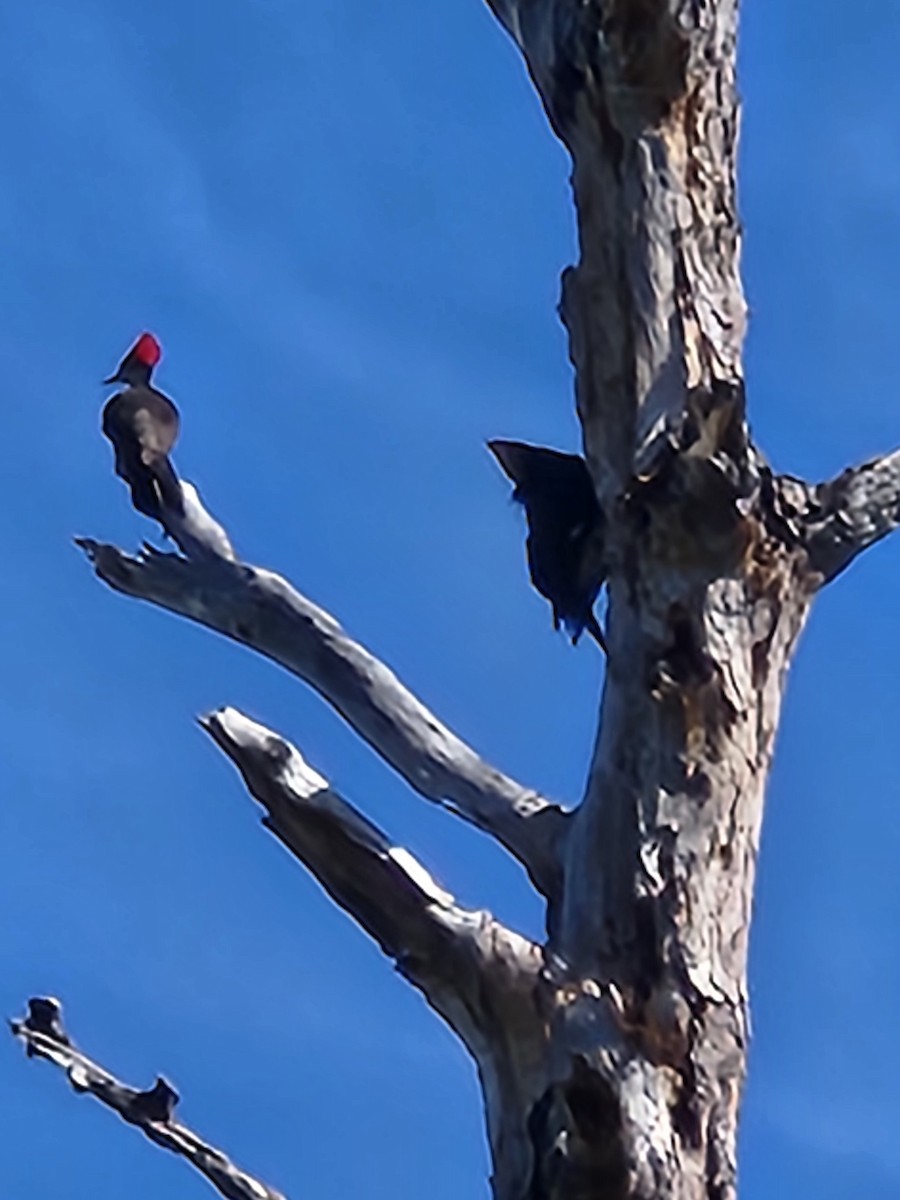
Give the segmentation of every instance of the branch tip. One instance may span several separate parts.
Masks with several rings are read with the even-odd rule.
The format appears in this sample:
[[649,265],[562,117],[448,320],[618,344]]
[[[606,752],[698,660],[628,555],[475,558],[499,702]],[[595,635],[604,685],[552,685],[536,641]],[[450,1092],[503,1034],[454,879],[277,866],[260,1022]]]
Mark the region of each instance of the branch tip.
[[237,1168],[222,1151],[205,1142],[190,1129],[174,1119],[174,1110],[180,1098],[175,1088],[161,1075],[149,1089],[136,1089],[121,1082],[75,1047],[62,1027],[62,1005],[54,997],[33,997],[28,1002],[27,1017],[8,1021],[13,1034],[24,1042],[27,1057],[41,1057],[62,1069],[75,1093],[89,1094],[140,1131],[155,1144],[185,1159],[201,1173],[226,1200],[285,1200],[283,1194],[266,1186]]
[[295,798],[302,801],[310,799],[318,793],[329,790],[329,782],[307,762],[299,750],[277,734],[229,705],[208,713],[201,721],[201,725],[210,735],[219,747],[240,767],[247,756],[262,756],[272,763],[274,770],[281,773]]

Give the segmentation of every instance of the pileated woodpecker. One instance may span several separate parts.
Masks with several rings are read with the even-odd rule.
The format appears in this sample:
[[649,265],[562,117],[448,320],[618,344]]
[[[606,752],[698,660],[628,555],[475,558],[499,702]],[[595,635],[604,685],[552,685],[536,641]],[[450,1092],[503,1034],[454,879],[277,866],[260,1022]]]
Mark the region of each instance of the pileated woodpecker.
[[137,510],[165,525],[162,509],[183,515],[184,503],[178,478],[168,456],[178,436],[180,415],[171,400],[151,385],[152,372],[162,356],[160,344],[151,333],[143,333],[129,350],[114,374],[102,382],[126,384],[104,405],[101,428],[115,449],[115,473],[129,484],[133,504]]
[[603,582],[603,518],[587,466],[582,457],[516,441],[492,440],[487,445],[515,486],[512,499],[524,507],[528,528],[526,547],[530,578],[536,590],[552,604],[554,629],[563,624],[575,645],[585,628],[606,651],[604,635],[592,609]]

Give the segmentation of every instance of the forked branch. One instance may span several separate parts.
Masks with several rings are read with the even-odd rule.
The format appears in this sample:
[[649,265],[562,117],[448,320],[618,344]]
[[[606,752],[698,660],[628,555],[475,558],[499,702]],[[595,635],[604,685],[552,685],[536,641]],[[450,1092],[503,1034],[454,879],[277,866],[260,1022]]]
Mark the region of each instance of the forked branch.
[[174,1110],[179,1100],[178,1094],[163,1078],[158,1077],[153,1087],[143,1091],[124,1084],[73,1046],[63,1027],[59,1002],[49,997],[34,997],[29,1002],[29,1013],[25,1018],[9,1021],[13,1034],[23,1042],[28,1056],[43,1058],[64,1070],[74,1091],[92,1095],[156,1144],[182,1157],[206,1177],[217,1191],[228,1200],[286,1200],[283,1194],[263,1184],[236,1167],[224,1153],[203,1140],[191,1130],[174,1119]]
[[336,620],[274,573],[244,564],[190,560],[148,548],[132,557],[113,546],[88,539],[76,539],[93,564],[99,578],[117,591],[155,604],[196,621],[271,658],[314,688],[421,796],[444,806],[499,840],[525,867],[536,887],[547,897],[558,891],[562,839],[568,826],[566,814],[556,805],[495,769],[435,717],[379,659],[347,635]]

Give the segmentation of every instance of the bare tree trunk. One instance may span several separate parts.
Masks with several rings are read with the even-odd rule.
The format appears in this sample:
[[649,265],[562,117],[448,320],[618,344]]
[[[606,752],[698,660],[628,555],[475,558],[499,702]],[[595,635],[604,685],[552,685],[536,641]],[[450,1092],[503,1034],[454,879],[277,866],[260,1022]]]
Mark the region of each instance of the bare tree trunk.
[[561,908],[550,943],[573,987],[550,1030],[547,1087],[527,1116],[535,1149],[530,1182],[533,1197],[630,1196],[723,1199],[734,1194],[737,1108],[745,1071],[747,939],[762,803],[787,667],[807,611],[813,583],[804,555],[778,537],[761,483],[766,471],[750,441],[745,420],[741,357],[746,310],[740,283],[735,181],[738,110],[735,82],[737,6],[732,0],[696,5],[670,0],[498,2],[492,6],[521,49],[555,131],[572,154],[581,261],[563,275],[562,315],[569,333],[586,454],[609,525],[609,665],[589,786],[567,841]]
[[[538,947],[482,913],[465,912],[421,866],[333,792],[286,741],[229,709],[207,718],[204,725],[266,809],[266,824],[379,943],[463,1040],[479,1067],[492,1155],[494,1200],[729,1200],[736,1195],[736,1128],[747,1055],[747,947],[763,800],[788,668],[816,590],[900,521],[900,453],[816,485],[773,475],[748,434],[741,360],[746,310],[740,284],[735,172],[738,119],[735,77],[736,0],[489,0],[523,55],[554,130],[572,154],[581,260],[563,275],[561,313],[568,329],[586,455],[606,520],[609,658],[589,787],[572,814],[496,771],[437,720],[386,667],[280,577],[232,560],[227,534],[194,535],[204,553],[128,556],[113,547],[82,540],[99,576],[112,587],[200,622],[276,660],[317,690],[418,791],[492,835],[522,863],[547,905],[547,940]],[[210,529],[197,499],[196,529]]]

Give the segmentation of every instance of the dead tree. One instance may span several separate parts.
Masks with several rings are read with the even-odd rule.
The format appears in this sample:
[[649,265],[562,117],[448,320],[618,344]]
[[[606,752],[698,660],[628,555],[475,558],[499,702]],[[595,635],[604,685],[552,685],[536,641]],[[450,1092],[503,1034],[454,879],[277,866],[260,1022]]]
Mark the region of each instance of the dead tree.
[[[315,689],[418,793],[476,825],[518,859],[546,903],[546,941],[535,945],[481,912],[464,911],[414,860],[332,790],[287,741],[228,708],[202,722],[265,810],[264,823],[377,942],[459,1036],[477,1063],[483,1090],[496,1200],[726,1200],[736,1195],[735,1130],[746,1065],[748,933],[763,799],[788,668],[815,594],[865,548],[900,524],[900,451],[817,485],[773,473],[748,431],[742,368],[745,310],[739,275],[740,229],[735,201],[737,0],[489,0],[521,52],[553,129],[570,153],[581,257],[562,277],[561,315],[568,331],[585,452],[605,520],[609,655],[589,784],[579,806],[568,812],[487,765],[331,618],[271,572],[205,555],[127,555],[109,545],[82,542],[101,579],[116,589],[201,623],[277,661]],[[91,1073],[39,1037],[25,1022],[15,1026],[33,1052],[52,1056],[83,1084]],[[154,1110],[156,1130],[170,1126],[170,1110]]]

